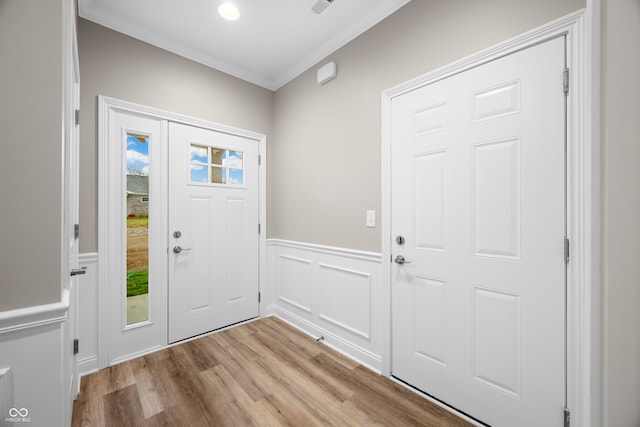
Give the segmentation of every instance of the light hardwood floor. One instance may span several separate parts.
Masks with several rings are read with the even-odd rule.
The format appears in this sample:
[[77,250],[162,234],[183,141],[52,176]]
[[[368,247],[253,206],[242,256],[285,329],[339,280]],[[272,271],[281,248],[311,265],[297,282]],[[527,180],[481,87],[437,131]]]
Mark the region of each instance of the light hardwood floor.
[[119,364],[82,378],[80,395],[74,405],[73,426],[296,426],[415,426],[454,427],[471,425],[439,407],[383,377],[355,363],[276,318],[271,317],[259,320],[175,346],[131,361]]

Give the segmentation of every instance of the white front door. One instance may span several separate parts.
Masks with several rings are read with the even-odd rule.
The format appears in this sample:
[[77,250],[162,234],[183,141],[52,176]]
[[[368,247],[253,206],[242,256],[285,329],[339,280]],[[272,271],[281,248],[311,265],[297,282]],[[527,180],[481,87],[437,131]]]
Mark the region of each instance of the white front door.
[[174,123],[169,124],[169,268],[169,342],[175,342],[258,316],[258,221],[259,217],[258,182],[258,141],[236,135]]
[[565,99],[562,74],[565,66],[565,40],[561,37],[510,55],[394,98],[391,105],[391,213],[392,251],[396,259],[392,269],[392,375],[491,426],[562,426],[565,401]]

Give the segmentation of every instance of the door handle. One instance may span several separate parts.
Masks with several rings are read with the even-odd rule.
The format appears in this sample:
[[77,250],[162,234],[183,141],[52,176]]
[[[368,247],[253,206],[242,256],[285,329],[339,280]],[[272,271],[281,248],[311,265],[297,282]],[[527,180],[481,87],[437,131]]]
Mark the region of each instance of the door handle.
[[173,248],[173,252],[176,254],[178,254],[184,251],[189,251],[192,249],[190,248],[183,248],[180,246],[176,246],[174,247]]
[[411,263],[411,261],[406,261],[404,257],[405,256],[399,255],[398,254],[394,260],[397,264],[402,265],[407,263]]
[[70,271],[70,275],[71,277],[79,275],[83,275],[86,274],[87,270],[87,267],[83,267],[79,269],[71,269]]

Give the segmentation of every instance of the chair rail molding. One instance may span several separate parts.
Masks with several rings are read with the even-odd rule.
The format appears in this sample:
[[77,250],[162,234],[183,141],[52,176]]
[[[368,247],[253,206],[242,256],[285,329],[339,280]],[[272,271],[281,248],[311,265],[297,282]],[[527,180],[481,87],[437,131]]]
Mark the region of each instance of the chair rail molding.
[[68,289],[63,289],[61,297],[62,301],[43,305],[33,306],[0,312],[0,335],[25,329],[35,328],[51,324],[61,323],[66,320],[69,303],[70,294]]

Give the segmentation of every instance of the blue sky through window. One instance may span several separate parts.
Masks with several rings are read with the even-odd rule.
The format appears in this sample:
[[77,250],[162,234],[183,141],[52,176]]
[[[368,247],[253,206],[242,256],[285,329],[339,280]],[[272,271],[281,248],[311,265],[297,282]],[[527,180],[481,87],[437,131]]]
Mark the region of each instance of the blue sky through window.
[[243,185],[243,152],[227,150],[220,148],[204,146],[193,144],[190,147],[190,181],[196,183],[214,183],[234,185]]
[[149,171],[148,138],[140,136],[127,135],[126,159],[127,165],[127,174],[142,175],[149,176]]

